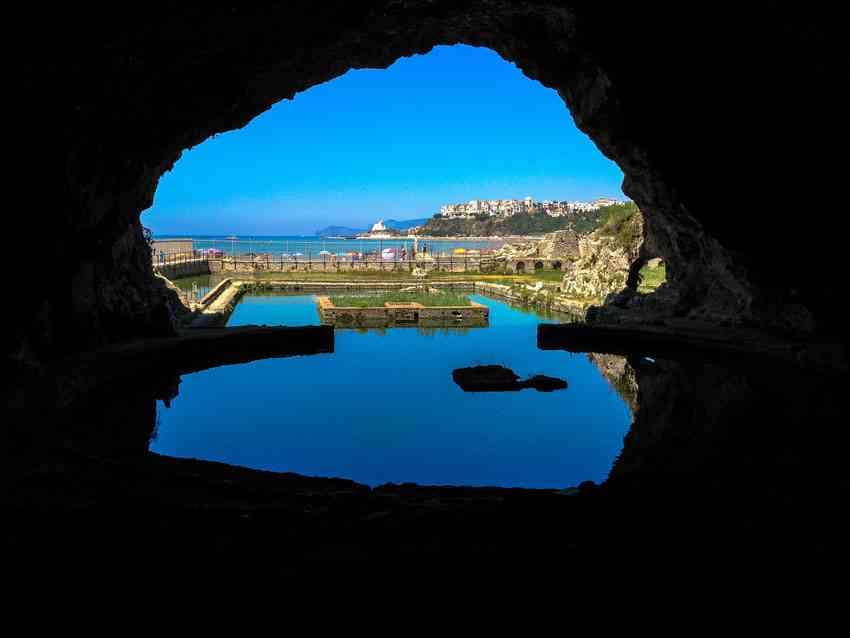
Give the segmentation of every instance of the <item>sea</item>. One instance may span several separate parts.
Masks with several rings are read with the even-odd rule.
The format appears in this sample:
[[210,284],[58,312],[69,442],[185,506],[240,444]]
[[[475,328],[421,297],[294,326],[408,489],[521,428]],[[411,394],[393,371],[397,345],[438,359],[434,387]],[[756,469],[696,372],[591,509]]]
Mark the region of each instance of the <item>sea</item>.
[[[342,256],[352,253],[363,253],[374,254],[386,248],[407,249],[408,255],[413,246],[413,240],[408,238],[392,239],[333,239],[304,235],[243,235],[239,236],[221,235],[164,235],[154,235],[154,240],[192,239],[194,250],[204,250],[213,249],[227,255],[266,254],[277,256],[293,256],[307,258],[327,253]],[[505,240],[419,239],[418,249],[435,255],[442,254],[451,254],[458,249],[487,251],[497,249],[504,245]]]

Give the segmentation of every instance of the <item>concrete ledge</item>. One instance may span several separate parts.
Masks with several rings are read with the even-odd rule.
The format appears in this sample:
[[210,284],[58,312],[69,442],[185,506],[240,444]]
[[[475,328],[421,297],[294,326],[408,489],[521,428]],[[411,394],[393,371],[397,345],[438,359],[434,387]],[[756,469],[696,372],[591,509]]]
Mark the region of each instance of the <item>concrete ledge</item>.
[[147,378],[184,374],[220,366],[243,363],[260,359],[334,352],[334,331],[328,326],[282,327],[249,326],[234,328],[213,328],[191,329],[177,336],[145,339],[116,344],[55,363],[52,376],[58,389],[58,405],[66,405],[83,395],[122,380],[137,379],[140,384]]
[[417,302],[405,303],[396,303],[386,302],[380,306],[368,307],[336,306],[328,297],[324,296],[316,299],[321,320],[324,325],[331,325],[337,328],[427,326],[487,327],[489,321],[489,307],[470,300],[469,305],[459,306],[426,306]]
[[[413,279],[406,281],[395,282],[343,281],[324,282],[318,281],[299,281],[271,280],[255,281],[247,279],[237,281],[251,290],[279,290],[289,292],[353,292],[376,291],[395,291],[424,283]],[[465,291],[474,291],[475,281],[443,282],[426,282],[428,287]]]
[[206,294],[199,302],[202,307],[205,307],[213,302],[233,281],[229,278],[223,280]]
[[153,270],[172,280],[177,278],[211,274],[210,264],[208,258],[192,258],[184,260],[167,263],[153,263]]
[[579,319],[584,319],[588,308],[592,302],[583,302],[556,296],[551,303],[545,306],[536,302],[530,302],[515,293],[511,286],[478,281],[475,284],[475,290],[480,292],[488,296],[500,298],[521,305],[543,307],[547,310],[564,313]]
[[241,282],[234,282],[229,278],[224,280],[204,297],[200,313],[191,321],[190,328],[204,328],[222,326],[226,323],[233,310],[245,292],[246,288]]
[[846,373],[848,369],[846,347],[842,343],[792,341],[778,338],[761,332],[739,329],[679,324],[670,326],[608,325],[574,323],[570,324],[539,324],[537,336],[538,347],[543,350],[563,349],[572,352],[594,352],[610,354],[629,355],[722,361],[749,359],[778,362],[828,373]]

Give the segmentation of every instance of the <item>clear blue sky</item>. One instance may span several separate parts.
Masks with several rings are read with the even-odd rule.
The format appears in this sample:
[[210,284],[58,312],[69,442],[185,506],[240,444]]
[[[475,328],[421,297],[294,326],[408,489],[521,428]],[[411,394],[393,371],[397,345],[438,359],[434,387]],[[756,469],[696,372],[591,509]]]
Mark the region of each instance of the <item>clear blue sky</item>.
[[441,204],[480,198],[591,199],[600,196],[621,197],[622,172],[579,131],[561,99],[490,50],[464,46],[440,47],[426,55],[400,59],[387,70],[355,70],[277,104],[244,128],[219,135],[184,153],[171,172],[162,176],[153,207],[143,214],[142,223],[158,234],[308,234],[329,224],[364,227],[380,218],[409,219],[434,215]]

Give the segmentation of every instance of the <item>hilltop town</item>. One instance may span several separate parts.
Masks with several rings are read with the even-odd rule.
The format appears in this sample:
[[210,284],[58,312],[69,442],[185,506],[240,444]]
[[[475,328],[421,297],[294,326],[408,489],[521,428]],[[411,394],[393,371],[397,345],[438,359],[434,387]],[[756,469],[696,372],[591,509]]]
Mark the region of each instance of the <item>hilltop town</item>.
[[[621,201],[603,196],[590,202],[580,201],[535,200],[530,196],[523,199],[475,199],[465,202],[442,205],[437,213],[431,217],[401,221],[390,219],[377,221],[370,229],[341,226],[329,226],[315,231],[316,235],[324,237],[339,236],[371,238],[385,238],[402,235],[453,236],[483,236],[537,234],[568,228],[584,232],[591,229],[599,212],[607,207],[626,204],[629,200]],[[482,220],[492,223],[482,224],[473,223]]]
[[608,209],[631,205],[630,201],[620,201],[610,198],[599,198],[590,202],[576,201],[535,201],[531,196],[524,199],[490,200],[475,199],[465,203],[443,205],[438,212],[423,225],[409,230],[410,234],[438,237],[494,237],[539,235],[560,230],[572,230],[579,233],[589,232],[598,226],[603,215]]
[[450,219],[467,219],[485,216],[490,217],[508,217],[518,214],[537,214],[542,213],[552,217],[570,216],[583,212],[590,212],[608,206],[626,203],[612,198],[602,197],[591,202],[573,201],[556,201],[550,200],[536,201],[530,196],[521,200],[517,199],[485,200],[475,199],[468,202],[444,205],[440,208],[439,217]]

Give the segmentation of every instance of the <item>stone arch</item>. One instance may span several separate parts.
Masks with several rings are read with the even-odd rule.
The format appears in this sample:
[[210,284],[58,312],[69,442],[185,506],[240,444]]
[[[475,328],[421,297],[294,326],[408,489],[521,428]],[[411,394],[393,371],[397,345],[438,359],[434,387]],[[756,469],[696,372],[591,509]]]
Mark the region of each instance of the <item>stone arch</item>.
[[524,261],[516,261],[514,269],[516,273],[524,273],[525,271],[526,266]]
[[534,266],[534,270],[536,271],[544,269],[544,265],[543,261],[539,261],[535,261]]
[[640,282],[640,271],[647,263],[652,256],[649,250],[647,250],[645,242],[641,246],[637,257],[630,266],[626,281],[626,289],[633,292],[637,290]]
[[555,270],[562,270],[562,262],[559,260],[555,260],[552,264],[552,269]]

